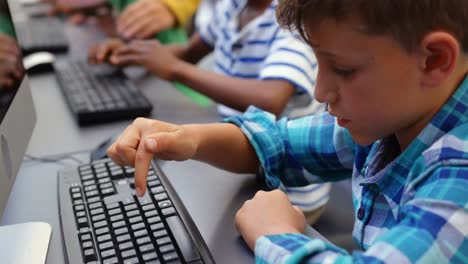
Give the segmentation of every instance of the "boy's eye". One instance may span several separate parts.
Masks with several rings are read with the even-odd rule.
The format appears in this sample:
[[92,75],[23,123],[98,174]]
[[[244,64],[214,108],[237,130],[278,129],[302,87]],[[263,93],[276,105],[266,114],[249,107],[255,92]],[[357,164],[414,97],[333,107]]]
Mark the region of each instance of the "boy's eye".
[[336,74],[343,77],[349,77],[355,73],[357,71],[354,69],[348,69],[338,68],[334,67],[333,70],[335,73]]

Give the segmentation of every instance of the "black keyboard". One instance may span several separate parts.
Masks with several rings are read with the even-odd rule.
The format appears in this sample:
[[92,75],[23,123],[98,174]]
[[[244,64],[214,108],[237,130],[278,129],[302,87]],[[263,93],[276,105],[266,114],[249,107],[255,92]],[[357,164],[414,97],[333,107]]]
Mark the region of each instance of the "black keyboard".
[[143,116],[148,116],[152,110],[152,105],[139,89],[122,74],[117,72],[99,72],[93,71],[93,67],[84,61],[70,60],[62,60],[54,63],[54,68],[59,85],[73,114],[76,116],[79,125],[88,125],[126,119],[132,119]]
[[23,54],[27,54],[40,51],[57,52],[55,53],[66,52],[68,49],[68,41],[63,27],[64,27],[63,23],[57,17],[39,17],[35,18],[30,18],[24,21],[22,21],[16,24],[17,28],[18,40],[20,44]]
[[71,169],[59,171],[58,180],[59,206],[62,234],[65,247],[66,263],[127,263],[190,263],[197,264],[214,262],[202,237],[174,190],[161,170],[153,163],[148,175],[147,182],[148,189],[144,197],[136,197],[134,189],[134,169],[129,167],[120,167],[107,158]]

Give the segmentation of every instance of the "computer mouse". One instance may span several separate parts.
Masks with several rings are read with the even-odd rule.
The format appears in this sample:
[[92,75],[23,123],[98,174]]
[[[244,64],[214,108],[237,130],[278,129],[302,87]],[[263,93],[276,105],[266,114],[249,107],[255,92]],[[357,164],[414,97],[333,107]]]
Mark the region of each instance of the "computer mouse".
[[48,72],[53,71],[53,63],[55,59],[55,57],[52,53],[48,52],[36,52],[25,56],[24,55],[23,62],[26,71],[30,74]]
[[101,159],[106,158],[108,157],[106,152],[109,147],[115,142],[120,135],[119,133],[108,138],[102,142],[95,148],[91,151],[90,156],[90,160],[93,161]]

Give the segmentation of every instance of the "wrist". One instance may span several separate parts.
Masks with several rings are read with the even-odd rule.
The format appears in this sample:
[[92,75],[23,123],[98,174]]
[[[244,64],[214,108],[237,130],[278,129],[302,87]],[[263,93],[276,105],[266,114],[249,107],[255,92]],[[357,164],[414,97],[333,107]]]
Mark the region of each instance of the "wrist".
[[191,159],[195,159],[198,160],[197,158],[199,155],[201,143],[203,136],[202,137],[202,132],[200,129],[200,125],[194,124],[188,124],[186,125],[181,125],[182,129],[184,129],[186,133],[183,134],[186,134],[188,138],[189,137],[193,147],[194,153]]
[[176,58],[174,62],[175,63],[172,63],[171,71],[169,77],[169,81],[174,81],[182,83],[185,83],[192,67],[194,66],[186,62],[179,58]]

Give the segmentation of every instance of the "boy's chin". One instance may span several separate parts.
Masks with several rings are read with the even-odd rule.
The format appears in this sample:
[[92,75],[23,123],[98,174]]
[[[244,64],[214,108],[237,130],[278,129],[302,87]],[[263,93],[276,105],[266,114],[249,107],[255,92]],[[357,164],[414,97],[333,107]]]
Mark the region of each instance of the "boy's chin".
[[360,133],[354,133],[350,131],[349,130],[351,137],[356,144],[363,146],[367,146],[373,144],[376,140],[377,142],[378,138],[372,137],[368,135],[358,134]]

